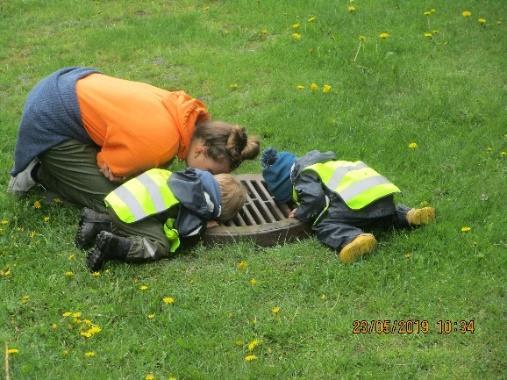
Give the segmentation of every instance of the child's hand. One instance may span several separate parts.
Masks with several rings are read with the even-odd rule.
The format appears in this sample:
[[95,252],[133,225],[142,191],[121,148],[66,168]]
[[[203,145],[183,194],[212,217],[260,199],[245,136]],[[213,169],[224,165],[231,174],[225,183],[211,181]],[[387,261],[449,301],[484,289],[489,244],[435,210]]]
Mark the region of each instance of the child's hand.
[[207,229],[214,228],[214,227],[218,227],[219,225],[219,223],[217,221],[213,220],[207,222]]
[[288,216],[288,218],[295,218],[295,213],[296,215],[297,208],[296,208],[292,210],[291,210]]

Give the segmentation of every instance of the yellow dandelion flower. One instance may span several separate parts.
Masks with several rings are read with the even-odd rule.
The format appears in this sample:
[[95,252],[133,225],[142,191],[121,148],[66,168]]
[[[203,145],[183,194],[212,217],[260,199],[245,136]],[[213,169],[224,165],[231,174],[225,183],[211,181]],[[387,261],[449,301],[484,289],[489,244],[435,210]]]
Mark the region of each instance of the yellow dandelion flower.
[[301,34],[299,33],[295,33],[297,32],[293,33],[292,34],[291,36],[294,41],[300,41],[301,39]]
[[229,88],[232,90],[236,90],[240,87],[239,86],[237,83],[234,83],[230,84]]
[[58,329],[58,325],[56,323],[52,323],[54,324],[51,324],[51,329],[55,331],[56,330]]
[[431,16],[432,14],[432,12],[430,11],[425,11],[423,14],[426,16]]
[[252,351],[258,346],[262,343],[262,341],[257,339],[254,339],[248,343],[247,347],[248,351]]
[[295,87],[299,90],[304,90],[305,88],[305,86],[303,85],[298,85]]
[[5,219],[2,219],[0,222],[1,225],[5,225],[9,223],[9,221]]
[[101,332],[102,331],[101,327],[92,323],[91,323],[88,328],[88,329],[80,331],[80,334],[88,338],[93,336]]
[[500,156],[502,157],[506,157],[507,156],[507,152],[506,151],[502,151],[501,153],[500,151]]
[[313,22],[315,22],[316,18],[316,16],[310,16],[307,21],[310,23]]
[[37,233],[36,231],[32,231],[29,233],[29,237],[33,239],[36,235],[37,237]]
[[68,317],[72,315],[72,312],[68,311],[66,312],[65,312],[61,315],[64,317]]
[[466,18],[466,17],[470,17],[472,14],[470,11],[466,10],[462,12],[462,16]]
[[359,41],[362,42],[366,42],[366,37],[363,35],[359,35]]
[[332,88],[332,86],[328,84],[324,84],[323,87],[322,91],[323,93],[327,93],[331,92]]
[[245,261],[244,260],[240,261],[237,265],[238,269],[243,270],[244,270],[248,267],[248,263]]
[[46,216],[43,218],[44,222],[49,222],[50,218],[49,216]]
[[295,23],[291,25],[292,29],[294,30],[298,30],[300,27],[300,23]]
[[68,278],[72,278],[74,275],[75,274],[71,271],[67,271],[63,274]]
[[89,351],[84,353],[85,357],[90,358],[92,358],[96,356],[96,353],[93,351]]
[[169,305],[174,303],[175,301],[175,299],[174,298],[170,296],[167,296],[163,298],[163,303]]
[[149,320],[153,320],[155,318],[155,314],[148,314],[147,317]]
[[40,209],[41,207],[41,202],[38,200],[34,202],[33,207],[36,209]]
[[271,310],[274,315],[276,315],[280,313],[281,309],[280,307],[276,306],[271,309]]
[[19,353],[19,349],[13,348],[8,348],[7,353],[10,354],[15,354]]
[[354,5],[350,4],[348,6],[348,12],[350,13],[354,13],[358,10],[357,9]]
[[483,25],[486,24],[486,19],[481,17],[481,18],[478,19],[479,24]]
[[5,268],[7,269],[0,271],[0,276],[5,277],[7,277],[11,275],[11,270],[9,268]]
[[250,281],[250,283],[253,287],[254,286],[257,284],[257,280],[254,278],[253,277]]
[[379,38],[383,40],[388,39],[390,37],[390,33],[386,32],[383,32],[379,34]]
[[101,273],[97,271],[96,272],[92,272],[91,275],[96,278],[101,276]]
[[82,314],[81,312],[72,312],[70,315],[74,318],[80,318]]
[[88,330],[84,330],[86,331],[82,331],[81,330],[80,335],[86,338],[88,338],[92,337],[93,334]]
[[251,362],[255,360],[257,360],[257,356],[255,355],[248,355],[246,356],[245,356],[244,360],[247,362]]
[[72,254],[68,256],[68,260],[71,261],[77,260],[76,259],[76,258],[75,254]]
[[149,289],[149,286],[145,285],[140,285],[139,288],[141,291],[145,291]]
[[318,86],[316,83],[311,83],[309,87],[311,91],[315,92],[319,87]]
[[29,296],[28,295],[24,295],[21,299],[20,301],[23,305],[24,304],[28,303],[29,299]]
[[428,38],[432,38],[433,36],[434,35],[430,32],[425,32],[424,35],[424,37]]
[[408,144],[408,148],[413,150],[417,149],[418,146],[416,142],[412,142]]
[[463,226],[461,229],[461,232],[466,233],[470,232],[471,231],[471,227],[467,226]]
[[86,325],[91,326],[93,324],[92,321],[88,319],[84,319],[83,321],[82,319],[82,323]]
[[155,378],[155,376],[154,375],[150,373],[151,374],[147,374],[145,377],[145,380],[154,380]]

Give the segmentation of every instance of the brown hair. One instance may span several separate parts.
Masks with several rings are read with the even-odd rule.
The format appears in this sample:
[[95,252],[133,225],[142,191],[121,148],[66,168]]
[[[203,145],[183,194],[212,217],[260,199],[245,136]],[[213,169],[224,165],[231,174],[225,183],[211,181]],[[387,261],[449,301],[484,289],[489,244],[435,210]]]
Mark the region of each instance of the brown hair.
[[192,138],[197,138],[202,140],[207,149],[207,155],[216,160],[220,160],[227,159],[232,170],[237,168],[243,160],[250,159],[254,159],[258,154],[260,150],[260,143],[256,137],[248,137],[245,129],[239,126],[219,121],[202,121],[197,124]]
[[225,222],[233,218],[243,206],[247,197],[245,188],[241,184],[235,177],[230,174],[219,174],[213,175],[219,186],[221,194],[221,213],[218,219],[223,222]]

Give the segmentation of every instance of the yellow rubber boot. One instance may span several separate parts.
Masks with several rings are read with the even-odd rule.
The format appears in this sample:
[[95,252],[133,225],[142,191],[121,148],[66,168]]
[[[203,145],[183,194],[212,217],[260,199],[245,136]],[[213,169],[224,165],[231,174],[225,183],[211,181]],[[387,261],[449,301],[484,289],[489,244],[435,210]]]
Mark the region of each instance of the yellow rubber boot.
[[349,243],[342,248],[339,254],[339,258],[341,262],[346,264],[351,263],[357,260],[361,257],[372,252],[376,248],[377,242],[375,238],[372,234],[361,234],[354,239]]
[[431,223],[435,221],[435,209],[432,207],[426,207],[418,209],[413,208],[409,210],[406,216],[407,222],[408,220],[409,225],[415,226],[424,225]]

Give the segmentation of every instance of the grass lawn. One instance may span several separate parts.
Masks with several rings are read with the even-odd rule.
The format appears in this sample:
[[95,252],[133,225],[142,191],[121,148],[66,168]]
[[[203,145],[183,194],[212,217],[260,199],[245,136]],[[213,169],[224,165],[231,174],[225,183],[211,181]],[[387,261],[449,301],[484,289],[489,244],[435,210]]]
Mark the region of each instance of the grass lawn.
[[[29,90],[44,76],[63,66],[95,66],[106,74],[146,82],[171,90],[182,89],[206,102],[214,118],[239,123],[261,137],[264,145],[304,154],[311,149],[334,150],[341,159],[364,160],[403,189],[397,201],[413,206],[428,204],[437,207],[438,223],[412,231],[389,231],[377,236],[381,244],[373,256],[347,267],[314,238],[262,250],[248,242],[210,249],[200,246],[173,259],[146,265],[108,264],[105,270],[92,276],[85,268],[84,253],[73,246],[79,210],[63,203],[44,201],[44,194],[38,191],[19,201],[0,193],[0,349],[4,354],[2,376],[17,379],[141,379],[392,378],[489,379],[506,377],[506,260],[507,66],[507,2],[496,0],[435,1],[355,0],[286,0],[203,0],[127,2],[111,1],[0,1],[0,170],[0,187],[6,189],[23,104]],[[244,164],[237,173],[260,172],[259,161]],[[466,320],[465,332],[438,330],[461,325]]]

